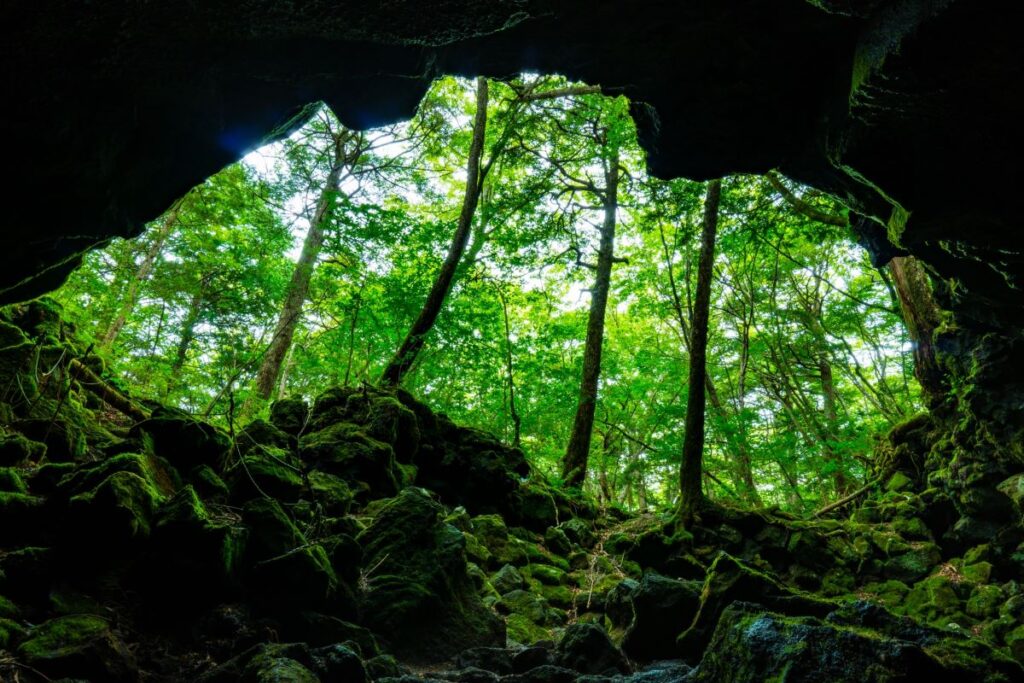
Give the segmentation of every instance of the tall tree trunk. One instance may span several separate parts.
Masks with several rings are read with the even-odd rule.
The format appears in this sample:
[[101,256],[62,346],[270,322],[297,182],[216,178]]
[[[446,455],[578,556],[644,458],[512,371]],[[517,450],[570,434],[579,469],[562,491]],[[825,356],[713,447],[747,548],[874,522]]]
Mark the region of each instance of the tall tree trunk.
[[202,288],[190,298],[188,309],[181,325],[174,361],[172,362],[170,376],[166,389],[165,395],[169,395],[176,387],[186,360],[188,351],[195,338],[195,328],[199,321],[202,311],[205,296]]
[[99,345],[100,349],[109,349],[112,345],[123,328],[128,317],[134,309],[137,301],[139,287],[149,277],[166,241],[177,221],[181,202],[173,206],[167,214],[153,238],[140,265],[128,286],[121,305],[113,320],[105,332]]
[[713,180],[708,183],[704,209],[701,252],[698,267],[696,292],[691,330],[689,381],[685,431],[680,472],[680,484],[679,521],[689,525],[704,499],[702,488],[702,463],[704,440],[706,365],[706,352],[708,332],[711,285],[721,189],[721,180]]
[[940,310],[933,296],[928,275],[919,261],[912,257],[895,257],[888,263],[905,323],[914,348],[915,374],[929,401],[935,401],[944,396],[948,388],[943,375],[936,361],[934,345],[934,332],[941,321]]
[[605,186],[602,199],[604,216],[594,282],[592,288],[579,397],[572,431],[562,465],[562,474],[565,485],[573,487],[581,487],[586,478],[601,365],[605,315],[610,286],[611,271],[614,263],[614,240],[616,227],[618,203],[619,165],[619,150],[613,147],[605,173]]
[[835,445],[838,438],[838,425],[837,402],[833,373],[831,364],[827,358],[823,356],[819,358],[819,374],[823,397],[824,426],[823,443],[826,458],[833,467],[832,477],[836,499],[840,498],[848,492],[849,483],[842,459],[835,449]]
[[457,227],[446,257],[421,310],[401,345],[382,375],[380,383],[386,386],[399,386],[404,377],[415,361],[445,302],[470,236],[474,216],[481,192],[482,176],[480,166],[483,155],[487,120],[488,87],[486,78],[478,77],[476,81],[476,107],[470,148],[467,161],[466,186]]
[[509,412],[513,427],[513,447],[519,448],[521,441],[521,418],[516,407],[516,390],[514,374],[513,351],[507,301],[499,285],[495,286],[502,308],[505,337],[505,360],[509,391]]
[[[296,264],[274,332],[256,377],[255,386],[255,395],[264,400],[272,397],[285,358],[291,345],[301,317],[315,265],[322,247],[343,168],[346,162],[342,147],[344,133],[336,139],[333,163],[318,201],[314,216],[304,240],[302,251]],[[241,413],[247,414],[252,405],[248,400]]]

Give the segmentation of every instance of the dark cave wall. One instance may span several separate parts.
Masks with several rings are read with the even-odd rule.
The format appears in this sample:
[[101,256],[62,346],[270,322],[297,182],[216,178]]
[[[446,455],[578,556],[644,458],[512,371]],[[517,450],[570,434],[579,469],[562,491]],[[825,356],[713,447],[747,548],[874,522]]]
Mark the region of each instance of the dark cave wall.
[[11,2],[3,7],[5,103],[0,128],[14,162],[0,247],[0,302],[20,301],[57,287],[86,250],[114,236],[132,236],[184,191],[254,147],[301,124],[304,104],[323,99],[350,125],[362,127],[410,116],[433,76],[442,73],[504,75],[527,69],[559,72],[630,95],[651,168],[658,175],[701,178],[779,168],[789,176],[833,193],[864,217],[858,232],[882,263],[895,253],[913,253],[931,266],[941,304],[952,314],[937,336],[938,353],[953,390],[933,407],[941,438],[930,439],[935,484],[954,492],[962,519],[998,521],[969,527],[979,536],[1016,514],[997,485],[1024,466],[1024,363],[1020,355],[1024,322],[1024,237],[1015,208],[1024,103],[1018,3],[993,0],[650,0],[628,3],[586,0],[449,0],[425,4],[414,0],[280,3],[269,0],[183,4],[172,2]]

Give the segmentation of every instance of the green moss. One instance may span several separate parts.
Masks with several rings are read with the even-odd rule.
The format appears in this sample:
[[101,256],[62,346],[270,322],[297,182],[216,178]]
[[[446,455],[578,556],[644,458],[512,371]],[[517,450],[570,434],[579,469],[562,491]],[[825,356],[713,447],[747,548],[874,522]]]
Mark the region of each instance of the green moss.
[[525,568],[524,572],[531,578],[535,579],[540,583],[549,586],[558,586],[565,585],[568,581],[568,577],[566,571],[546,564],[531,564]]
[[19,647],[19,654],[25,657],[30,663],[61,658],[74,654],[84,645],[107,634],[109,630],[107,622],[102,618],[92,615],[70,615],[48,621],[32,631],[30,638]]
[[506,630],[508,642],[530,645],[537,642],[547,640],[551,640],[553,637],[552,631],[542,626],[538,625],[522,614],[511,614],[506,619]]
[[301,495],[304,487],[304,481],[299,464],[287,451],[269,446],[257,446],[230,468],[227,473],[231,500],[237,504],[264,495],[289,503],[297,501]]
[[20,610],[16,604],[4,596],[0,595],[0,618],[13,619],[19,618]]
[[43,458],[46,454],[46,444],[33,441],[18,433],[0,436],[0,466],[15,466],[30,462],[35,462]]
[[6,492],[23,493],[28,493],[28,489],[23,480],[20,474],[16,469],[9,467],[0,467],[0,491]]
[[345,481],[339,477],[317,470],[312,470],[307,476],[310,492],[314,501],[319,504],[326,514],[334,516],[342,516],[348,513],[354,498],[352,491]]
[[73,496],[69,503],[72,514],[78,517],[77,525],[100,541],[109,540],[114,541],[129,538],[144,538],[150,535],[150,520],[163,498],[152,482],[132,472],[119,471],[113,473],[90,491]]
[[984,561],[969,564],[965,564],[962,570],[964,577],[969,581],[976,583],[987,583],[991,577],[993,566],[990,562]]
[[1020,625],[1005,635],[1004,639],[1011,656],[1019,663],[1024,664],[1024,625]]
[[227,497],[229,494],[229,489],[221,477],[209,465],[202,465],[192,470],[188,478],[191,483],[199,494],[205,498],[214,498]]
[[0,617],[0,650],[12,649],[25,635],[26,629],[17,622],[8,618]]
[[311,463],[317,468],[345,479],[354,492],[358,500],[364,501],[373,498],[394,496],[400,488],[393,449],[387,444],[367,436],[357,424],[339,423],[300,438],[299,455],[303,462]]
[[914,585],[907,597],[905,604],[905,610],[907,614],[923,622],[945,629],[951,623],[959,623],[965,621],[962,612],[963,604],[957,593],[956,587],[950,579],[941,575],[934,575],[923,580]]
[[978,619],[984,619],[994,617],[998,614],[998,610],[1005,598],[1003,591],[998,585],[980,585],[974,587],[966,605],[967,614]]

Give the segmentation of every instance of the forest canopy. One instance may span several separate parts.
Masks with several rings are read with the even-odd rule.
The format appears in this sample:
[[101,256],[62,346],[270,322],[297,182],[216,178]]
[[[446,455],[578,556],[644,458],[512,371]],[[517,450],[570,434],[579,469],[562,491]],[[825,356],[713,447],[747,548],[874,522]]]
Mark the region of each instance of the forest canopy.
[[412,121],[366,131],[350,130],[324,106],[288,139],[258,149],[187,193],[135,240],[119,240],[89,255],[56,296],[116,375],[139,396],[171,404],[232,428],[264,413],[272,400],[286,396],[313,397],[332,385],[399,384],[457,420],[522,447],[535,470],[553,482],[577,483],[602,504],[637,510],[674,505],[678,496],[702,242],[713,184],[717,198],[708,308],[702,487],[707,497],[808,513],[866,485],[874,439],[922,408],[900,290],[915,266],[911,258],[877,270],[851,236],[846,210],[834,200],[777,175],[728,177],[711,183],[657,180],[647,174],[626,99],[552,76],[525,75],[507,81],[446,78],[436,81]]

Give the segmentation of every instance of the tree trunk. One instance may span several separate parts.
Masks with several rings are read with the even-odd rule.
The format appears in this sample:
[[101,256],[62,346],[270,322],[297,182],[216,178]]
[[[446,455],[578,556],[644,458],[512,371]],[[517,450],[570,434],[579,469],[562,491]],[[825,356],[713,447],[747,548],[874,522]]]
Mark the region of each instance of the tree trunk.
[[168,212],[148,248],[143,260],[129,284],[121,305],[99,344],[100,349],[110,349],[126,322],[127,318],[133,310],[137,302],[138,292],[139,287],[150,275],[157,259],[161,253],[167,238],[176,224],[180,207],[179,202]]
[[935,401],[944,396],[948,387],[936,360],[933,335],[941,321],[940,310],[933,297],[928,276],[921,264],[914,257],[894,257],[889,265],[904,320],[913,345],[915,364],[915,374],[929,401]]
[[458,267],[470,236],[472,224],[481,190],[481,173],[480,166],[484,148],[487,119],[488,87],[486,78],[478,77],[476,83],[476,109],[467,163],[466,188],[457,227],[444,262],[437,276],[421,311],[398,350],[383,373],[380,383],[386,386],[398,386],[414,362],[437,318],[449,293]]
[[516,407],[516,389],[514,375],[513,351],[507,302],[504,294],[501,290],[500,285],[496,285],[496,289],[502,308],[506,346],[505,360],[509,391],[509,412],[513,427],[513,435],[512,446],[518,448],[521,443],[521,418]]
[[[309,291],[309,286],[324,239],[342,171],[346,162],[341,145],[341,137],[335,140],[334,160],[323,189],[318,199],[316,210],[303,244],[301,255],[296,264],[274,332],[256,377],[255,386],[255,395],[264,400],[270,399],[276,386],[284,360],[292,343],[295,332],[301,318],[303,307]],[[242,412],[246,415],[248,406],[244,406]]]
[[604,215],[594,283],[592,288],[579,397],[572,431],[562,465],[562,474],[565,485],[572,487],[582,487],[586,477],[596,404],[598,384],[600,374],[605,314],[609,292],[611,272],[614,261],[614,241],[618,208],[619,152],[616,147],[611,153],[605,173],[605,186],[603,194]]
[[822,389],[825,424],[823,438],[823,444],[826,458],[834,468],[832,476],[836,498],[840,498],[846,494],[849,484],[844,466],[841,458],[835,449],[835,444],[838,438],[838,427],[837,402],[831,362],[826,358],[822,356],[819,360],[819,375]]
[[701,252],[698,267],[697,282],[691,333],[689,381],[685,431],[680,472],[680,484],[679,521],[684,524],[689,524],[704,500],[702,489],[702,461],[704,442],[706,366],[706,356],[712,276],[721,187],[721,180],[714,180],[708,183],[704,209]]
[[201,288],[191,297],[186,315],[182,323],[179,339],[166,390],[166,396],[170,394],[177,385],[186,360],[188,351],[195,337],[195,328],[199,321],[204,301],[204,293]]

